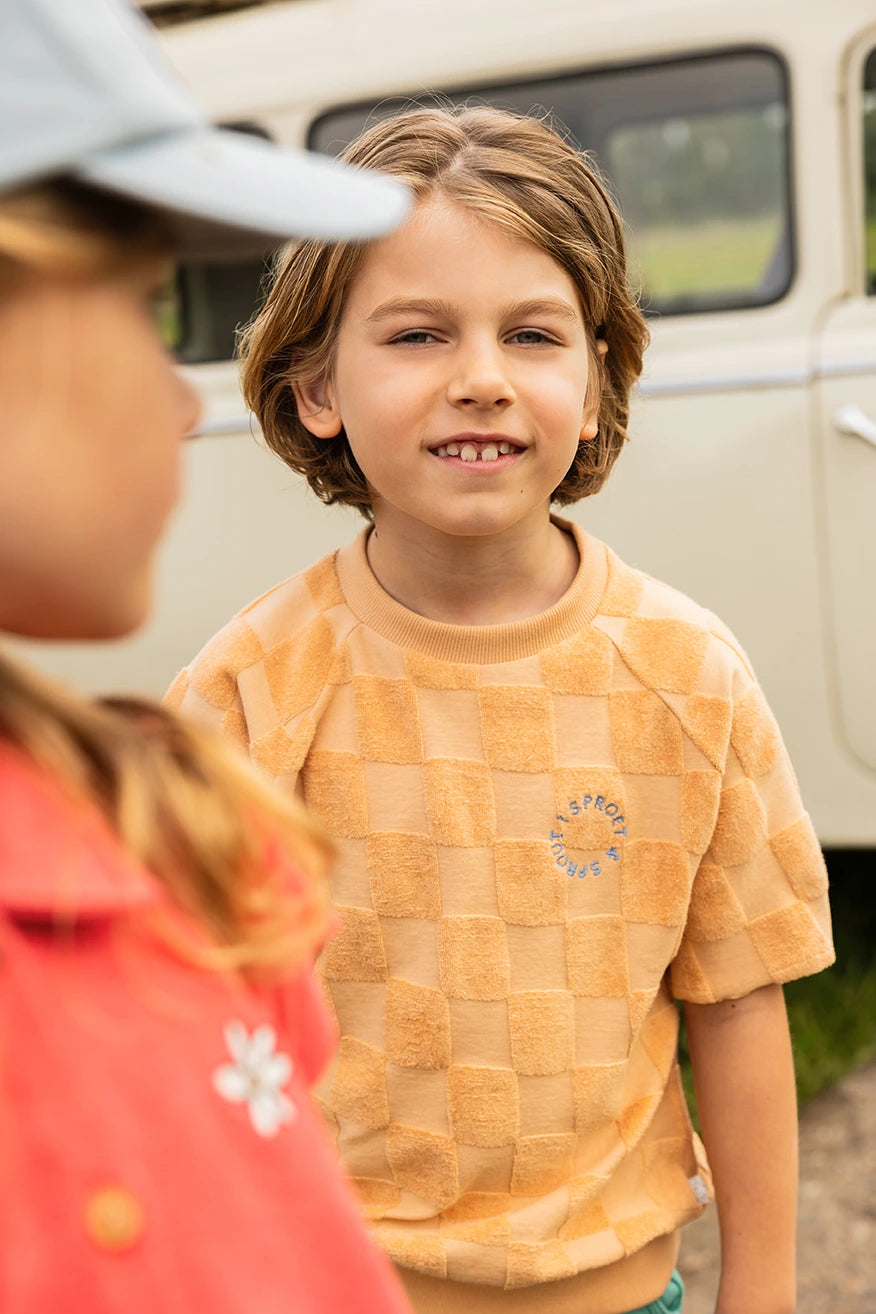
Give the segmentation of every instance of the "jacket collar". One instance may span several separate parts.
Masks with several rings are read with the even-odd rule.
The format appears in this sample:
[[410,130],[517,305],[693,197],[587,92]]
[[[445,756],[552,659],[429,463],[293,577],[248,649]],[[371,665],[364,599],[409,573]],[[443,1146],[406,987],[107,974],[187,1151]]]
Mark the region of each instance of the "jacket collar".
[[79,920],[111,917],[160,900],[160,888],[152,876],[126,851],[96,807],[71,795],[59,781],[16,749],[0,742],[0,907],[17,917],[39,920]]

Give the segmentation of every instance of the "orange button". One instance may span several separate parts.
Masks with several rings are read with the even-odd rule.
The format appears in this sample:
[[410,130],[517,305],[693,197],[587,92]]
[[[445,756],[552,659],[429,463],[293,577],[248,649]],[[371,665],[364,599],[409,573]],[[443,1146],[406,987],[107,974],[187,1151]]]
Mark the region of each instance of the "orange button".
[[87,1233],[97,1246],[107,1251],[123,1251],[135,1245],[142,1235],[144,1228],[144,1213],[139,1201],[126,1189],[116,1186],[104,1186],[94,1191],[88,1198],[85,1209],[85,1225]]

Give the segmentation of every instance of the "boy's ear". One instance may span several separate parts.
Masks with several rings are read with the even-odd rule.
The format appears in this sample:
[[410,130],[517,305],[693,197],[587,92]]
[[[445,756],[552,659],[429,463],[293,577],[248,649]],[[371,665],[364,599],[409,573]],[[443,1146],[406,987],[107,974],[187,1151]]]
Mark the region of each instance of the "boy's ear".
[[342,424],[340,413],[336,406],[333,389],[329,380],[322,379],[310,381],[293,381],[291,385],[296,401],[299,417],[302,423],[315,437],[326,439],[335,437],[341,432]]
[[582,421],[582,426],[580,432],[580,441],[592,441],[598,435],[598,422],[604,375],[604,358],[608,349],[608,343],[603,339],[597,339],[595,345],[598,358],[598,380],[593,381],[595,386],[588,388],[588,396]]

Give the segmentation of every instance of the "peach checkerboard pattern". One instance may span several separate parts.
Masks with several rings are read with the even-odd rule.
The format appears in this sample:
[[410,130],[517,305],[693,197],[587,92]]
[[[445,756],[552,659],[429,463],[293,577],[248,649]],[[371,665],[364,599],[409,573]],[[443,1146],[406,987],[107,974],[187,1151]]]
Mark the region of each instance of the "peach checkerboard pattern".
[[577,537],[582,566],[568,595],[542,616],[502,627],[447,627],[408,612],[383,593],[367,566],[364,537],[256,601],[213,640],[174,685],[170,701],[242,745],[275,780],[296,787],[339,843],[334,895],[343,921],[320,966],[342,1037],[322,1094],[327,1120],[382,1242],[397,1262],[424,1274],[515,1288],[620,1264],[700,1211],[709,1171],[687,1115],[676,1068],[677,1016],[672,997],[707,1003],[819,970],[833,961],[823,861],[774,722],[740,648],[719,621],[683,596],[629,568],[581,530],[558,521]]

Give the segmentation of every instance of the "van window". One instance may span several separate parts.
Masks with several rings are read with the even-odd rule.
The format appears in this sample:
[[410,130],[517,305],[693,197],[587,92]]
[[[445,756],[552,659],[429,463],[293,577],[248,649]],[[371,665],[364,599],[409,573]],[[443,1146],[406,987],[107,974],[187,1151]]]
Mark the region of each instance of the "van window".
[[863,103],[863,137],[865,193],[866,261],[867,290],[870,295],[876,295],[876,49],[870,53],[864,68]]
[[[158,322],[163,341],[183,365],[229,360],[234,354],[237,329],[248,321],[258,309],[264,296],[270,259],[260,256],[240,261],[215,261],[193,260],[180,263],[158,306]],[[269,136],[260,126],[249,123],[222,124],[229,129],[264,138]]]
[[181,363],[192,364],[231,359],[234,354],[237,329],[249,321],[258,309],[263,298],[269,262],[260,258],[238,262],[188,262],[180,266],[176,291],[177,340],[172,347]]
[[[644,306],[650,313],[673,314],[765,305],[778,299],[788,290],[793,272],[793,258],[787,77],[781,60],[769,50],[736,50],[636,67],[588,70],[552,78],[448,91],[442,100],[487,102],[524,113],[546,108],[565,124],[578,145],[592,151],[615,190],[629,229],[631,266],[643,289]],[[366,123],[397,112],[411,103],[410,97],[340,108],[320,116],[311,127],[310,147],[338,154]],[[417,103],[434,103],[435,96],[414,94]]]

